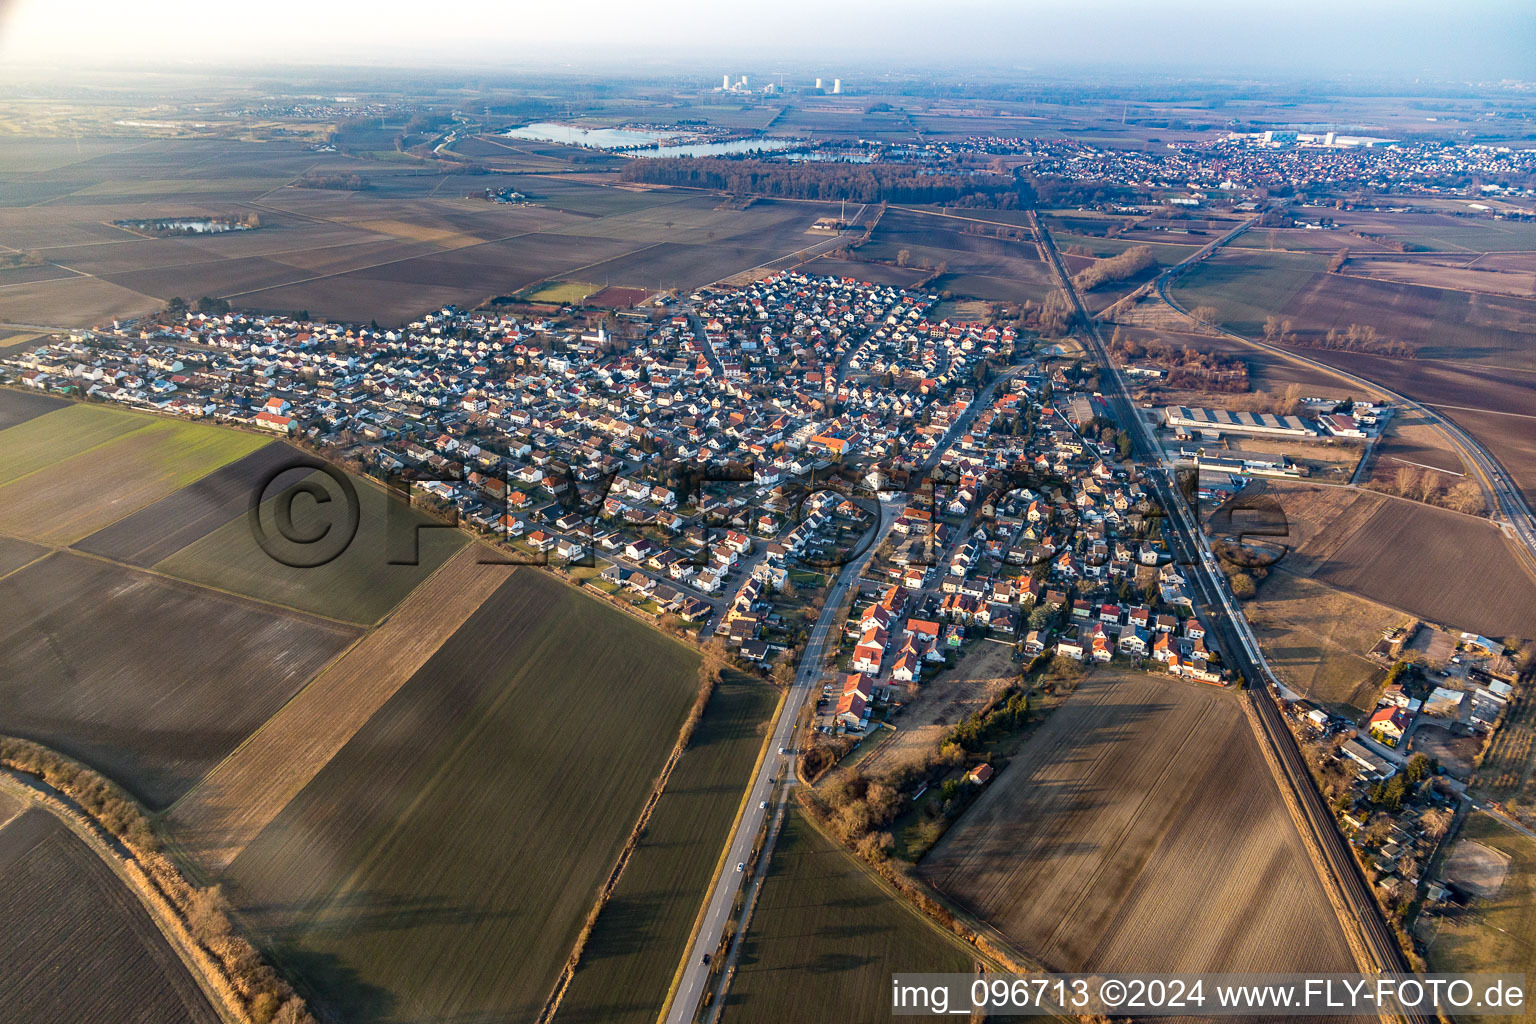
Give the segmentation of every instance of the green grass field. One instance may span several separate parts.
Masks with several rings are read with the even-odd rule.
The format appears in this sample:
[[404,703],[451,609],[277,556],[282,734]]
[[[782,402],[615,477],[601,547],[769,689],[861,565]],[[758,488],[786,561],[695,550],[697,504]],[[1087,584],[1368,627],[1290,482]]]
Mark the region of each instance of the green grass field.
[[747,676],[730,676],[717,688],[687,750],[679,761],[619,884],[602,913],[555,1020],[567,1024],[652,1024],[658,1017],[737,812],[765,737],[761,728],[777,705],[778,691]]
[[1421,213],[1397,214],[1369,213],[1347,213],[1336,216],[1341,225],[1358,228],[1366,233],[1391,237],[1424,250],[1439,251],[1520,251],[1536,249],[1536,224],[1517,220],[1495,220],[1482,216],[1468,217]]
[[[267,444],[269,439],[217,427],[178,420],[133,416],[138,427],[0,486],[0,532],[48,544],[69,544],[193,482],[220,467]],[[94,415],[100,427],[85,423],[73,438],[94,438],[96,430],[120,424],[115,410],[89,406],[74,406],[40,418],[46,420],[78,408]],[[11,430],[24,430],[28,423]]]
[[72,404],[21,423],[0,432],[0,485],[8,484],[36,471],[53,466],[130,432],[147,428],[155,421],[151,417],[98,405]]
[[1325,271],[1328,257],[1321,255],[1250,250],[1242,252],[1224,252],[1208,260],[1181,276],[1171,289],[1177,299],[1190,309],[1204,304],[1217,308],[1220,321],[1231,330],[1251,336],[1262,335],[1264,321],[1269,315],[1281,313],[1299,292]]
[[[259,545],[245,513],[156,564],[157,570],[198,583],[349,622],[366,624],[378,621],[468,539],[461,531],[431,528],[419,532],[419,565],[390,564],[413,557],[409,538],[417,525],[436,522],[396,500],[370,481],[355,481],[360,507],[360,524],[354,541],[334,560],[314,568],[294,568],[276,561]],[[313,501],[301,495],[292,505],[296,529],[310,534],[325,525],[324,511]],[[332,483],[326,489],[335,496],[339,508],[339,494]]]
[[888,895],[845,852],[829,843],[792,807],[771,858],[769,875],[741,950],[737,972],[721,1015],[725,1024],[775,1024],[782,1021],[875,1021],[889,1018],[891,974],[900,971],[970,972],[974,959],[956,942]]
[[[1458,839],[1470,839],[1509,855],[1508,872],[1498,896],[1490,900],[1474,899],[1469,906],[1450,910],[1446,915],[1423,922],[1419,931],[1426,944],[1426,958],[1431,972],[1513,972],[1536,973],[1536,842],[1483,813],[1474,812],[1466,819]],[[1457,1021],[1506,1021],[1513,1018],[1465,1016],[1456,1014]]]
[[540,1010],[658,775],[696,692],[696,655],[659,632],[535,569],[518,569],[234,861],[224,878],[237,907],[327,1019],[354,1021],[532,1021]]
[[587,282],[565,281],[558,281],[545,284],[524,296],[528,301],[565,304],[579,302],[598,291],[602,286]]

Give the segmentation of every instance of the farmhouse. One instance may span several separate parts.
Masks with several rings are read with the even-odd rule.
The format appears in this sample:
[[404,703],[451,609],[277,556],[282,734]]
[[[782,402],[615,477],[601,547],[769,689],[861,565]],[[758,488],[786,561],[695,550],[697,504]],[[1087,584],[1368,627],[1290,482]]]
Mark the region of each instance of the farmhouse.
[[1389,746],[1396,746],[1408,729],[1412,720],[1408,713],[1399,707],[1380,708],[1372,714],[1368,721],[1368,732],[1372,737]]

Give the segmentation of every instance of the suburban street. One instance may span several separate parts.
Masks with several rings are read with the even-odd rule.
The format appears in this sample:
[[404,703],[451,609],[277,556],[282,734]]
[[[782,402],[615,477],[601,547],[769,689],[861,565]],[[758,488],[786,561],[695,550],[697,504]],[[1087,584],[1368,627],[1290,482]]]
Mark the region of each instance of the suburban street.
[[[1168,514],[1171,550],[1189,569],[1202,600],[1196,603],[1200,619],[1219,640],[1219,648],[1229,668],[1239,670],[1250,686],[1243,695],[1257,711],[1263,740],[1275,755],[1300,808],[1331,883],[1346,902],[1378,971],[1408,971],[1408,964],[1331,813],[1314,784],[1299,749],[1268,691],[1268,683],[1278,685],[1248,624],[1217,567],[1216,559],[1176,483],[1175,472],[1142,416],[1131,401],[1123,378],[1108,354],[1094,321],[1089,317],[1051,239],[1037,216],[1031,218],[1061,285],[1072,300],[1085,327],[1084,337],[1096,361],[1105,368],[1110,400],[1122,425],[1130,430],[1137,452],[1145,459],[1151,483]],[[1433,1014],[1407,1014],[1412,1019],[1433,1020]]]
[[881,503],[881,522],[877,534],[860,557],[843,567],[829,591],[825,605],[809,637],[795,677],[772,728],[768,751],[748,790],[746,808],[728,842],[722,870],[707,898],[705,915],[685,952],[684,971],[666,1018],[669,1024],[687,1024],[694,1018],[709,975],[709,967],[702,963],[702,956],[717,950],[736,895],[747,876],[736,871],[736,864],[747,862],[767,812],[762,805],[770,800],[777,778],[790,773],[790,758],[778,752],[792,747],[801,709],[818,689],[830,643],[835,643],[834,625],[838,610],[904,506],[904,498]]

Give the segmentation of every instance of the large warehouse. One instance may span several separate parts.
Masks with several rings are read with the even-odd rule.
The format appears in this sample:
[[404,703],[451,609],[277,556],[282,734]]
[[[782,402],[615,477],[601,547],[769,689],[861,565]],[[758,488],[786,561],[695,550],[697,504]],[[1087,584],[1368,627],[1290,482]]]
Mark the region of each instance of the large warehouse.
[[1301,418],[1293,416],[1278,416],[1270,414],[1169,406],[1164,409],[1164,423],[1171,428],[1181,428],[1208,436],[1218,436],[1224,433],[1300,437],[1316,436],[1317,431],[1309,426]]

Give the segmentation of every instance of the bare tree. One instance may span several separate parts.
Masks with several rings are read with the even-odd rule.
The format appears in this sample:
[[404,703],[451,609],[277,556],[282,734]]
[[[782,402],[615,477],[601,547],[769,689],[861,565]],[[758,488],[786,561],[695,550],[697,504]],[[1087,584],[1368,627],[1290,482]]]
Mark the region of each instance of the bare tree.
[[221,888],[216,886],[195,891],[188,902],[187,911],[188,925],[196,940],[206,944],[229,933],[230,924],[225,913],[225,903]]
[[1426,831],[1433,839],[1439,840],[1446,834],[1454,817],[1453,812],[1447,808],[1436,807],[1425,812],[1420,820]]

